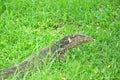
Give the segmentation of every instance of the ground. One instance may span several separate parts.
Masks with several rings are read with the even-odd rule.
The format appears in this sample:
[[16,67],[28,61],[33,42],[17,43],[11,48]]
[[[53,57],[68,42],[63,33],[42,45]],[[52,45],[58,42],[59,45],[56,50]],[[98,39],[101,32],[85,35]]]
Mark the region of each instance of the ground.
[[[120,0],[0,0],[0,69],[6,68],[10,66],[23,60],[28,56],[34,52],[38,51],[39,49],[44,47],[60,39],[69,34],[79,33],[80,34],[84,34],[90,36],[95,40],[84,44],[82,44],[77,47],[67,51],[66,54],[65,58],[66,62],[60,63],[51,63],[48,65],[44,65],[44,67],[40,69],[39,68],[37,72],[33,72],[31,76],[27,76],[27,72],[26,75],[23,79],[24,80],[40,80],[38,79],[45,80],[87,80],[91,79],[96,80],[119,80],[120,78],[120,23]],[[14,76],[12,79],[14,80]]]

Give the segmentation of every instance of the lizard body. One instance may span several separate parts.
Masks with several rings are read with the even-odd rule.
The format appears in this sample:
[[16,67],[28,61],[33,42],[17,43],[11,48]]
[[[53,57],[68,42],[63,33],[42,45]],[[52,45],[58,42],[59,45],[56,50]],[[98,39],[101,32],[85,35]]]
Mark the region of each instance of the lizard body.
[[64,57],[64,52],[69,49],[75,47],[80,44],[84,42],[86,42],[92,40],[92,38],[84,35],[78,34],[71,34],[73,35],[69,35],[58,41],[48,46],[41,49],[38,54],[34,53],[29,56],[21,62],[18,64],[12,66],[5,69],[1,69],[0,72],[0,79],[8,78],[8,77],[12,76],[16,73],[18,73],[18,72],[22,74],[23,73],[25,73],[26,69],[30,67],[31,66],[33,68],[37,61],[38,64],[39,62],[39,66],[42,65],[43,61],[43,59],[47,56],[48,56],[46,61],[49,62],[49,60],[57,56],[58,52],[59,53],[60,59]]

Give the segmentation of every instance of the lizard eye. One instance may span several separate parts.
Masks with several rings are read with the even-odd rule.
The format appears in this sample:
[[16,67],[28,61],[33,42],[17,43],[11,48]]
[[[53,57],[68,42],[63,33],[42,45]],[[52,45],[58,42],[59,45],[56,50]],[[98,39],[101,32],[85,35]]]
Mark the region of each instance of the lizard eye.
[[68,38],[69,43],[72,41],[70,40],[72,39]]

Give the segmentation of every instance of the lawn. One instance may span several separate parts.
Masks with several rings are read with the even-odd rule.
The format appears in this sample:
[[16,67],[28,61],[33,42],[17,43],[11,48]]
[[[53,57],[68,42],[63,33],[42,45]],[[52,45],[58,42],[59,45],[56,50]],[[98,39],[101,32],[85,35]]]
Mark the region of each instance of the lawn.
[[[95,40],[90,42],[82,44],[77,47],[67,51],[65,55],[65,62],[58,62],[50,63],[47,65],[43,65],[43,67],[39,69],[35,72],[32,72],[32,75],[29,76],[29,70],[24,76],[23,80],[91,80],[89,79],[96,80],[120,80],[120,0],[0,0],[0,69],[6,68],[13,65],[13,64],[18,63],[34,52],[35,52],[48,45],[60,39],[69,34],[76,34],[74,33],[84,34],[92,37]],[[13,80],[16,78],[15,77],[8,79],[4,79],[7,80]]]

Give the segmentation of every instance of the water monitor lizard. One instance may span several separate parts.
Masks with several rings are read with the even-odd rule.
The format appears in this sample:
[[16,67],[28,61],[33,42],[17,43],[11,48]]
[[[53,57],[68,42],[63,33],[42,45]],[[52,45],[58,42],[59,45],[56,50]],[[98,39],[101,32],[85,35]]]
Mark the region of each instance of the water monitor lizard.
[[38,65],[40,66],[41,65],[43,61],[42,60],[47,57],[46,63],[47,61],[48,63],[48,60],[52,59],[58,55],[59,52],[59,57],[61,60],[64,56],[65,51],[68,49],[75,47],[80,44],[84,42],[86,42],[92,40],[92,39],[91,37],[80,34],[72,34],[70,35],[69,35],[58,41],[48,46],[41,49],[38,53],[34,53],[29,56],[21,62],[5,69],[1,69],[0,72],[0,79],[7,78],[14,75],[14,74],[19,72],[20,73],[22,74],[26,71],[27,67],[28,69],[31,65],[32,69],[37,62],[41,64],[37,64]]

